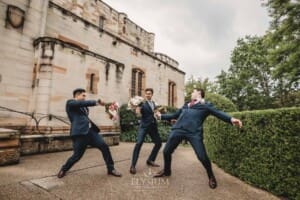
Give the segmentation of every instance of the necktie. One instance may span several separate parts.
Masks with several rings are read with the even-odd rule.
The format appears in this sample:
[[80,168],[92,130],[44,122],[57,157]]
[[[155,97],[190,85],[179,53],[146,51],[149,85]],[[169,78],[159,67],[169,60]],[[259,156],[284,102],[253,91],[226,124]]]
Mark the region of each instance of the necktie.
[[191,107],[195,104],[197,100],[192,100],[189,105],[189,107]]

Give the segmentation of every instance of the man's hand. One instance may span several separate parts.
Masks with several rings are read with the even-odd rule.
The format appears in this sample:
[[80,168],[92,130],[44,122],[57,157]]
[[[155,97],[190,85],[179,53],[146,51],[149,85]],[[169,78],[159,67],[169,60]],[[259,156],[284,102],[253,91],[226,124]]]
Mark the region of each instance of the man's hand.
[[105,106],[105,102],[100,99],[98,99],[97,102],[98,105]]
[[155,114],[155,116],[157,119],[161,119],[161,113],[158,111],[156,111]]
[[137,116],[141,116],[141,107],[137,106],[139,107],[136,107],[135,112]]
[[238,128],[242,128],[242,122],[238,119],[232,117],[231,119],[231,123],[234,125],[240,127]]
[[173,125],[178,121],[175,119],[173,119],[170,121],[172,125]]

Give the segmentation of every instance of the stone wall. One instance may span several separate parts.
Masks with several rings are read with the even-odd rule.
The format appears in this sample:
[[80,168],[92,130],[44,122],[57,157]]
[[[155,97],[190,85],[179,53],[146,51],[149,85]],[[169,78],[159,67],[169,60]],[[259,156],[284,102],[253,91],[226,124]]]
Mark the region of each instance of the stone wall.
[[[129,19],[125,13],[119,13],[101,0],[0,0],[0,51],[0,127],[20,130],[21,136],[21,147],[23,154],[70,149],[69,124],[65,111],[65,100],[72,98],[72,89],[80,87],[86,88],[88,92],[88,99],[96,99],[100,98],[107,102],[117,101],[121,104],[127,103],[131,95],[132,70],[136,68],[144,72],[143,88],[150,87],[154,88],[154,100],[161,105],[168,105],[168,89],[170,81],[176,84],[176,106],[181,106],[184,102],[184,72],[179,69],[177,61],[162,53],[154,53],[154,34],[146,31]],[[101,128],[108,143],[113,144],[118,144],[119,125],[111,121],[105,112],[104,107],[95,107],[90,109],[90,118]],[[90,78],[92,74],[95,80],[93,88],[90,92]]]
[[[1,0],[0,3],[0,50],[1,54],[0,55],[0,105],[3,106],[26,112],[31,110],[30,103],[32,97],[32,80],[34,65],[34,51],[32,41],[40,35],[41,31],[43,15],[44,11],[43,10],[45,1],[33,0],[34,1],[24,0]],[[15,6],[23,10],[25,19],[23,26],[19,28],[13,28],[8,22],[6,13],[9,5]],[[0,117],[0,123],[4,123],[9,124],[8,118],[15,118],[13,125],[26,125],[29,118],[25,117],[22,115],[10,112],[1,112]]]
[[[116,71],[116,64],[110,64],[108,79],[106,76],[106,67],[107,61],[99,59],[70,50],[59,48],[55,49],[55,57],[52,63],[59,63],[62,67],[66,69],[66,73],[65,77],[69,78],[70,83],[77,83],[78,79],[84,85],[84,76],[80,77],[67,73],[76,73],[85,74],[87,70],[92,69],[99,72],[99,82],[97,86],[99,88],[99,92],[96,96],[90,93],[90,97],[99,96],[108,101],[118,99],[120,103],[126,103],[130,97],[131,79],[131,69],[138,68],[144,71],[146,78],[145,87],[153,87],[155,91],[154,98],[160,105],[168,105],[168,82],[172,81],[176,83],[178,91],[177,90],[178,97],[177,102],[178,106],[182,105],[184,101],[184,73],[176,68],[176,61],[170,58],[168,60],[166,55],[153,56],[149,55],[142,51],[138,51],[134,53],[134,47],[119,40],[115,46],[114,44],[115,38],[108,34],[102,34],[95,28],[91,26],[87,26],[83,21],[77,20],[74,22],[73,16],[65,14],[55,7],[53,7],[48,10],[46,35],[55,38],[68,38],[68,41],[76,41],[76,44],[80,44],[90,51],[100,54],[108,58],[116,61],[124,65],[125,67],[121,77],[117,78]],[[60,27],[67,27],[63,29]],[[168,62],[175,65],[168,64]]]
[[99,0],[52,0],[52,2],[68,10],[86,20],[104,29],[119,36],[123,39],[139,47],[148,52],[152,52],[154,48],[154,34],[147,31],[138,25],[131,21],[125,13],[121,13],[117,11],[104,2]]
[[[72,141],[69,135],[69,134],[37,134],[33,135],[22,135],[20,139],[21,141],[21,146],[20,151],[21,155],[28,155],[42,153],[55,152],[62,151],[71,150],[73,146]],[[118,145],[119,143],[119,133],[103,133],[102,136],[104,140],[109,146]]]

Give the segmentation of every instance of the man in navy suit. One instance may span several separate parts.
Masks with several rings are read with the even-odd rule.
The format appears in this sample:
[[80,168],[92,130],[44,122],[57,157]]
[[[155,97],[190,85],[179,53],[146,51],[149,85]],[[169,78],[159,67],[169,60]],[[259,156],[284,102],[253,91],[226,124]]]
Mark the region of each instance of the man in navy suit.
[[136,165],[142,144],[143,144],[146,134],[149,134],[151,138],[153,143],[155,144],[153,148],[151,153],[146,162],[148,166],[159,167],[159,165],[154,162],[156,158],[162,143],[158,131],[157,125],[157,121],[154,115],[155,104],[152,100],[153,93],[153,89],[152,88],[149,88],[145,89],[145,97],[146,101],[139,107],[137,107],[136,112],[139,115],[141,115],[141,121],[138,130],[137,140],[136,144],[134,148],[131,166],[130,169],[130,173],[135,175],[136,171]]
[[164,159],[164,169],[157,173],[154,177],[171,176],[171,156],[174,151],[183,139],[188,140],[192,146],[198,158],[205,168],[207,172],[209,180],[209,186],[213,189],[217,187],[217,182],[213,173],[211,163],[206,152],[205,147],[203,143],[203,123],[207,117],[207,116],[212,115],[226,122],[242,127],[242,122],[238,119],[231,117],[225,113],[218,110],[211,104],[204,101],[205,93],[203,89],[195,89],[191,96],[192,101],[189,103],[185,103],[183,107],[173,114],[161,114],[157,111],[156,116],[162,120],[166,120],[177,119],[176,123],[172,127],[171,132],[165,146],[163,151]]
[[73,99],[68,100],[66,104],[66,111],[69,119],[71,123],[71,128],[70,132],[73,143],[73,154],[61,168],[57,176],[61,178],[65,176],[67,171],[77,162],[78,162],[83,155],[88,145],[98,148],[102,153],[105,162],[107,167],[108,173],[110,175],[121,177],[121,173],[114,169],[114,164],[108,145],[104,142],[103,138],[99,134],[100,130],[94,122],[90,120],[88,116],[89,112],[88,107],[102,105],[103,107],[104,102],[100,100],[85,100],[86,96],[86,91],[80,88],[73,91]]

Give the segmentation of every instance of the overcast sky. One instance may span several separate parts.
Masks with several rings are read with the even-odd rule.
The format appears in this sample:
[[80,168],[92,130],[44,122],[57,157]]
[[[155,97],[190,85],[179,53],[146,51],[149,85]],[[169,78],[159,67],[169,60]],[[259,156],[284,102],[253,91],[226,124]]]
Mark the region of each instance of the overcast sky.
[[190,77],[192,74],[196,77],[204,78],[208,77],[212,81],[222,70],[227,70],[230,64],[230,55],[236,43],[237,39],[249,35],[263,35],[268,28],[270,19],[267,14],[266,8],[261,6],[261,0],[125,0],[102,0],[120,12],[125,12],[130,19],[148,31],[155,33],[155,44],[154,51],[164,53],[177,60],[180,64],[179,68],[186,72],[186,79]]

